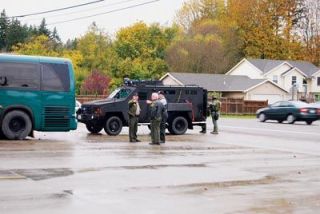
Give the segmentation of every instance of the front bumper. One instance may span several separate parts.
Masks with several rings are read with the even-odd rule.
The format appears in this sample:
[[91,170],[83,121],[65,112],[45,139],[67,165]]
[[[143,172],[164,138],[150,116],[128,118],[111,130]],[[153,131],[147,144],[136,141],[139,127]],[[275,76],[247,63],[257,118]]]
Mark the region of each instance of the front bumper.
[[102,120],[102,117],[92,114],[77,114],[77,118],[78,122],[85,123],[97,122]]

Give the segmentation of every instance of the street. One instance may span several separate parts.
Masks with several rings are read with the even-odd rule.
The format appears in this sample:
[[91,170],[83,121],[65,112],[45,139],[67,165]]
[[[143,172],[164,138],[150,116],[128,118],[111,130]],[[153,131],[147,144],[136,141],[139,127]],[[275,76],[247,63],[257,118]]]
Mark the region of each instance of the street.
[[23,141],[0,141],[0,213],[6,214],[83,213],[101,213],[120,214],[124,213],[155,214],[232,213],[320,213],[320,120],[309,126],[302,122],[292,125],[273,122],[260,123],[255,119],[230,119],[223,118],[219,121],[220,135],[209,134],[213,126],[208,119],[208,134],[199,134],[200,128],[189,130],[186,135],[180,136],[167,135],[167,144],[159,146],[149,146],[149,130],[145,127],[139,127],[138,137],[143,142],[135,144],[128,143],[128,129],[124,128],[120,136],[110,137],[103,132],[99,135],[89,135],[83,124],[79,124],[78,130],[70,133],[36,133],[36,138]]

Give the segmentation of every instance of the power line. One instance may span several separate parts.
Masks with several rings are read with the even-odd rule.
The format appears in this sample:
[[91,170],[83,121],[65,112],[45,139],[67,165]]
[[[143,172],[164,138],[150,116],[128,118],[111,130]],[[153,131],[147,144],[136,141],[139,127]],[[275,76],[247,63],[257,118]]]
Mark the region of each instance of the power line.
[[106,1],[104,0],[98,0],[94,1],[81,4],[70,6],[62,8],[61,8],[50,10],[39,12],[27,14],[15,16],[9,17],[12,18],[23,18],[23,17],[39,15],[49,13],[65,10],[71,9],[84,6],[92,4],[99,3],[103,1]]
[[[103,5],[96,7],[84,10],[74,11],[76,12],[65,13],[49,16],[44,17],[47,19],[48,18],[53,18],[63,16],[75,14],[83,12],[86,12],[95,10],[103,8],[110,7],[131,2],[136,1],[138,0],[124,0],[122,1],[111,3],[104,5]],[[35,20],[39,20],[43,19],[42,17],[40,18],[26,19],[25,22],[33,21]]]
[[133,5],[126,7],[121,8],[108,11],[91,15],[80,17],[72,19],[61,21],[50,23],[46,25],[55,25],[70,22],[85,19],[97,16],[108,14],[115,12],[117,12],[134,8],[149,4],[151,4],[159,1],[161,0],[152,0],[154,1],[150,1],[138,4]]

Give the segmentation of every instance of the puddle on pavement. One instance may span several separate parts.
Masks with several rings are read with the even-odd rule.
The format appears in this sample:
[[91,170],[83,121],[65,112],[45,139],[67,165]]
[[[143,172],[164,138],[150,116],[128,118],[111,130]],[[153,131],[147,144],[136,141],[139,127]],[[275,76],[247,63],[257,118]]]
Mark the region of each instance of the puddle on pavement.
[[72,170],[68,169],[61,168],[59,169],[25,169],[11,170],[17,174],[33,180],[36,181],[49,179],[59,177],[63,177],[73,175],[74,173]]
[[195,183],[184,185],[167,186],[145,187],[141,187],[137,188],[137,187],[132,188],[133,190],[144,189],[161,189],[165,188],[170,189],[175,189],[179,190],[179,189],[183,190],[184,195],[185,194],[200,194],[210,190],[217,189],[221,189],[235,187],[253,186],[256,185],[267,185],[276,182],[280,181],[280,179],[274,176],[266,176],[262,178],[254,180],[241,180],[229,181],[221,182],[199,183]]
[[65,168],[45,169],[26,169],[4,170],[0,170],[0,179],[31,179],[35,181],[45,180],[60,177],[64,177],[73,175],[76,173],[87,173],[100,171],[107,170],[124,170],[122,169],[131,170],[137,170],[148,169],[152,170],[157,169],[171,167],[177,167],[182,168],[180,167],[195,168],[206,167],[205,164],[165,164],[161,165],[152,165],[130,166],[122,166],[110,167],[88,168],[73,170]]

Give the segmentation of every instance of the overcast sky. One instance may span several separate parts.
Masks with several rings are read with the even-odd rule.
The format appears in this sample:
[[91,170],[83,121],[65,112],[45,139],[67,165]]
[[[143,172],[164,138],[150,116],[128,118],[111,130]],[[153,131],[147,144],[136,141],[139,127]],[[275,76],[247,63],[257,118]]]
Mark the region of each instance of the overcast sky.
[[[103,2],[86,6],[68,10],[40,15],[21,18],[22,23],[33,24],[39,25],[43,17],[45,18],[48,24],[48,28],[53,29],[53,27],[57,27],[58,32],[63,41],[77,37],[84,34],[92,22],[96,22],[97,26],[101,28],[112,35],[120,28],[127,26],[138,21],[143,21],[147,23],[159,23],[163,25],[167,25],[171,24],[176,12],[183,4],[184,0],[161,0],[157,2],[130,9],[80,20],[59,24],[50,25],[50,23],[54,23],[71,19],[107,12],[113,10],[147,2],[152,0],[105,0]],[[23,0],[0,0],[0,10],[5,9],[8,16],[14,16],[39,12],[90,2],[95,0]]]

